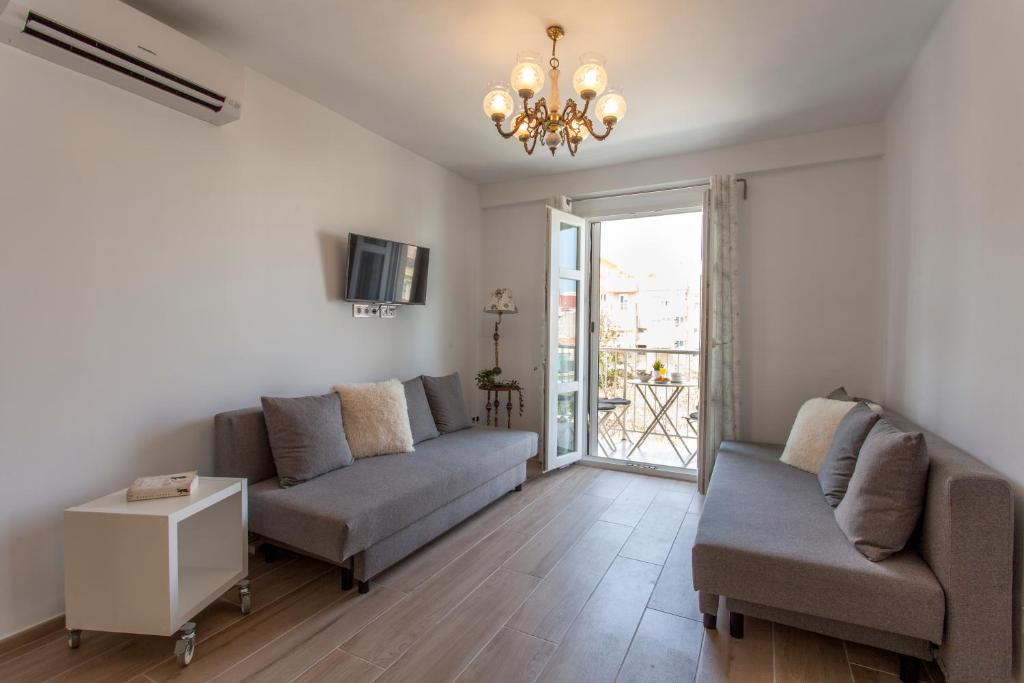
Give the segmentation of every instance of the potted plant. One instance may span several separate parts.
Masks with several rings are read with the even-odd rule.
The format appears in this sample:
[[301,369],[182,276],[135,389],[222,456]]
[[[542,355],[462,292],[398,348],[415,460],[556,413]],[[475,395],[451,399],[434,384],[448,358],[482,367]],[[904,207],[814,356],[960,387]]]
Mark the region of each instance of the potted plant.
[[665,379],[668,371],[667,366],[660,360],[655,360],[653,367],[654,371],[659,375],[656,381],[666,381]]

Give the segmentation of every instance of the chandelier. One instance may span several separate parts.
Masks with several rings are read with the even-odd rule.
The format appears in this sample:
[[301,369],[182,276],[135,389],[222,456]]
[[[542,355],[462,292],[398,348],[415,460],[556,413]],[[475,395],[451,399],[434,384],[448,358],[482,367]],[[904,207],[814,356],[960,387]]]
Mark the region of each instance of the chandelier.
[[[602,57],[593,53],[583,54],[572,80],[575,91],[583,101],[582,111],[572,98],[568,98],[560,112],[559,87],[559,61],[556,55],[557,41],[565,35],[561,26],[550,26],[546,31],[553,44],[549,61],[550,91],[547,99],[541,97],[531,105],[530,100],[542,90],[546,78],[538,55],[521,52],[511,73],[511,89],[503,82],[494,82],[483,100],[484,113],[493,121],[498,132],[505,140],[514,137],[522,144],[527,154],[532,154],[540,138],[553,155],[563,143],[574,157],[581,142],[589,136],[598,141],[606,139],[616,124],[622,120],[626,112],[626,104],[621,92],[607,87],[607,75]],[[516,103],[513,90],[522,101],[522,110],[511,120],[511,130],[502,130],[502,123],[513,113]],[[593,122],[588,114],[591,104],[596,98],[595,114],[605,127],[603,133],[595,131]]]

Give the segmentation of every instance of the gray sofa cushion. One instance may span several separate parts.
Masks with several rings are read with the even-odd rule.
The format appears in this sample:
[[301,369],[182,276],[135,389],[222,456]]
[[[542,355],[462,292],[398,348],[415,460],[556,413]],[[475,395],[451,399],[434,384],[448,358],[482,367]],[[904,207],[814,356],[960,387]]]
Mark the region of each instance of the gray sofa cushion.
[[883,418],[875,424],[863,445],[847,493],[835,512],[836,522],[856,548],[872,561],[881,561],[903,548],[916,527],[923,506],[929,463],[922,432],[903,432]]
[[850,479],[853,474],[860,450],[871,429],[881,417],[869,408],[866,403],[860,402],[843,418],[837,430],[818,475],[820,486],[830,506],[835,507],[841,502],[847,490]]
[[420,376],[403,382],[406,398],[408,415],[414,444],[430,439],[437,438],[440,434],[434,421],[424,388],[423,382]]
[[261,402],[280,487],[289,487],[354,463],[342,424],[341,403],[337,394],[291,398],[262,397]]
[[333,471],[295,487],[282,489],[271,479],[249,487],[250,530],[330,561],[340,562],[413,523],[453,500],[505,472],[520,465],[537,453],[538,438],[535,433],[515,430],[472,428],[424,442],[411,454],[387,455],[357,460],[352,466]]
[[215,440],[214,469],[215,476],[239,477],[247,479],[249,485],[277,476],[262,409],[257,407],[218,413],[214,418]]
[[693,549],[693,577],[695,589],[731,598],[910,636],[938,643],[942,641],[945,609],[943,591],[930,568],[915,551],[908,549],[880,563],[871,562],[852,546],[834,520],[833,510],[824,499],[816,476],[787,466],[777,460],[783,447],[724,442],[718,455]]
[[471,424],[464,399],[460,377],[457,372],[443,377],[431,377],[425,375],[421,377],[436,427],[443,434],[449,433],[469,428]]

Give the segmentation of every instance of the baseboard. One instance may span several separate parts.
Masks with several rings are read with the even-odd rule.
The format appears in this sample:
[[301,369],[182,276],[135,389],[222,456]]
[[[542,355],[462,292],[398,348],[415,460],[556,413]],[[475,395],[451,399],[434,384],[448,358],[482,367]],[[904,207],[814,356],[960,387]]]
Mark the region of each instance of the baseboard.
[[63,629],[66,616],[62,613],[0,639],[0,657],[10,652]]

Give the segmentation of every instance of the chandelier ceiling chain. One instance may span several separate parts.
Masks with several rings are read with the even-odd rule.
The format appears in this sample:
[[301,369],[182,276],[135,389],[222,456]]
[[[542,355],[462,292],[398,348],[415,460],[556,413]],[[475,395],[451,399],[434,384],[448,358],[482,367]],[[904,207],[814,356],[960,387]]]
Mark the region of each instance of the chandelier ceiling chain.
[[[549,26],[546,33],[552,42],[549,77],[550,81],[548,98],[541,97],[531,105],[530,100],[541,91],[544,85],[545,75],[538,56],[528,53],[520,53],[511,74],[511,89],[502,82],[493,84],[484,99],[483,106],[486,115],[493,121],[500,136],[506,139],[514,137],[520,142],[528,155],[533,153],[539,139],[543,138],[544,145],[554,154],[559,146],[565,145],[574,157],[581,142],[589,136],[600,142],[607,138],[616,124],[622,120],[626,111],[626,103],[620,92],[607,87],[607,75],[602,57],[593,53],[581,55],[579,66],[573,76],[573,87],[583,102],[582,111],[572,98],[567,99],[561,111],[559,87],[560,62],[556,54],[557,42],[565,33],[561,26]],[[522,101],[522,110],[512,119],[510,131],[503,130],[502,124],[515,111],[514,91]],[[602,132],[595,131],[593,122],[588,115],[591,101],[596,99],[595,114],[605,127]]]

